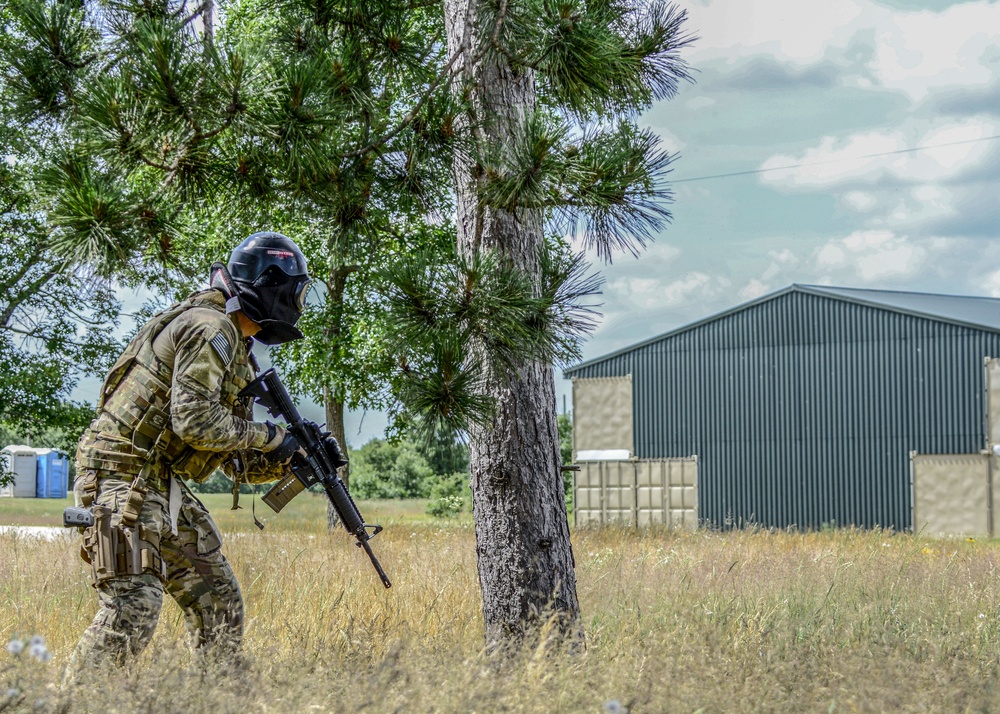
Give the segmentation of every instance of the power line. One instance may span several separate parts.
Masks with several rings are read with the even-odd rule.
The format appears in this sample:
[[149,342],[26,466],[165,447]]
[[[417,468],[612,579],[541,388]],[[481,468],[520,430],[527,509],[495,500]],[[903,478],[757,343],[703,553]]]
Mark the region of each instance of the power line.
[[807,167],[817,166],[847,161],[866,159],[898,154],[902,154],[992,140],[1000,139],[1000,134],[979,138],[889,151],[851,157],[846,157],[822,161],[783,166],[733,172],[673,180],[669,183],[674,184],[738,176],[749,175]]

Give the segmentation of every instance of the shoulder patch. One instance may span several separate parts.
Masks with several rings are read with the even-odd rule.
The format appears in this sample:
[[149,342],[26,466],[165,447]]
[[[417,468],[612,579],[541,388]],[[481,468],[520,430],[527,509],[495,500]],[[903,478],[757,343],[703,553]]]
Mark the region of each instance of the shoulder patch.
[[226,336],[220,330],[210,341],[210,343],[227,368],[234,358],[233,348]]

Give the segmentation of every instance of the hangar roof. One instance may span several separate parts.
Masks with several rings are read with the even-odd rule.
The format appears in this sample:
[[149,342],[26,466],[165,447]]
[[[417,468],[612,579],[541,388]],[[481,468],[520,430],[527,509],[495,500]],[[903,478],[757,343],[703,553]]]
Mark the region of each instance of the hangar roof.
[[576,370],[683,332],[792,292],[800,292],[844,301],[993,332],[1000,332],[1000,298],[954,295],[799,284],[793,284],[787,287],[723,311],[602,356],[569,367],[564,372],[564,377],[571,377]]

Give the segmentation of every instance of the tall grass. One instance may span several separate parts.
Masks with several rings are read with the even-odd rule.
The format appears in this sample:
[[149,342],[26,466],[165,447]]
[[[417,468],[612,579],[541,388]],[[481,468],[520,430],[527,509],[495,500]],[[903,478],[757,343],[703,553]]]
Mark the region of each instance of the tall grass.
[[474,536],[469,524],[439,526],[402,520],[376,538],[377,551],[395,586],[384,592],[365,558],[344,533],[326,534],[321,527],[231,536],[224,547],[243,586],[248,615],[244,666],[237,671],[210,664],[191,664],[177,607],[167,602],[151,647],[129,671],[100,674],[68,694],[57,687],[67,657],[95,611],[95,600],[70,542],[0,537],[0,638],[43,634],[55,656],[49,663],[0,651],[0,703],[6,689],[18,689],[17,708],[78,712],[523,712],[940,711],[989,711],[1000,707],[1000,620],[996,582],[1000,549],[996,543],[936,541],[875,531],[837,531],[804,534],[758,531],[681,533],[658,530],[577,530],[573,535],[579,592],[588,636],[584,652],[534,651],[501,663],[484,655]]

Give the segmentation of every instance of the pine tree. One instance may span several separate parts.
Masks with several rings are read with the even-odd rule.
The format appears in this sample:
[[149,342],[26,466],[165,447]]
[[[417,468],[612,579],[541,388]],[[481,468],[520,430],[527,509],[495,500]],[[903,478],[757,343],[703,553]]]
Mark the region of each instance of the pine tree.
[[[457,214],[458,274],[448,277],[427,269],[396,277],[393,300],[415,363],[404,400],[440,420],[470,423],[473,506],[488,646],[519,645],[542,631],[575,637],[579,631],[579,606],[564,497],[552,367],[554,360],[573,353],[577,338],[592,326],[585,299],[597,288],[580,259],[554,247],[545,235],[578,235],[605,260],[622,250],[638,255],[648,238],[668,220],[669,189],[664,180],[671,158],[651,132],[637,127],[637,114],[655,100],[669,98],[689,75],[679,52],[691,39],[683,30],[685,12],[657,0],[445,0],[448,53],[457,70],[450,87],[462,108],[455,114],[452,168]],[[434,337],[421,347],[420,334]]]
[[[79,422],[85,411],[66,401],[80,375],[101,373],[108,368],[118,346],[112,334],[121,306],[107,287],[85,268],[65,268],[63,261],[52,249],[50,237],[33,201],[39,189],[39,175],[52,145],[47,136],[38,137],[18,122],[1,122],[0,131],[0,247],[0,423],[23,435],[36,434],[69,421]],[[16,95],[0,83],[0,106],[9,106]],[[10,9],[0,5],[0,20],[5,26],[10,19]],[[57,76],[50,75],[48,81],[57,81]]]
[[[635,119],[655,99],[671,97],[688,72],[678,53],[687,42],[682,11],[657,1],[445,0],[444,5],[370,0],[243,0],[195,5],[183,0],[18,0],[7,33],[5,84],[17,98],[7,109],[56,144],[38,197],[55,250],[108,274],[143,279],[195,274],[194,266],[232,242],[226,228],[265,220],[302,238],[325,281],[325,305],[304,319],[311,337],[294,356],[306,386],[325,395],[331,423],[346,396],[334,373],[360,332],[382,335],[371,365],[391,380],[401,419],[432,434],[446,428],[470,434],[473,501],[487,640],[491,646],[521,643],[551,616],[558,634],[578,633],[579,611],[560,469],[552,364],[578,354],[578,339],[594,325],[590,299],[599,282],[559,236],[578,235],[605,260],[621,249],[636,254],[669,217],[665,175],[672,158]],[[441,243],[454,207],[456,240],[449,251]],[[370,301],[369,279],[381,289]]]

